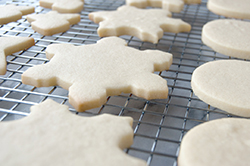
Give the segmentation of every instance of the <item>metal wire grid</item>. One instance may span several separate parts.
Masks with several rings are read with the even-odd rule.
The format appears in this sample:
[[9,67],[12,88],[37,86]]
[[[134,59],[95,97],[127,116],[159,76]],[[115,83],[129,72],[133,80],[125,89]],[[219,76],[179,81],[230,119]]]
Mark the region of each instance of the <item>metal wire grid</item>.
[[[192,29],[190,33],[183,33],[175,34],[167,32],[157,45],[146,42],[142,42],[135,37],[126,36],[122,36],[127,42],[129,46],[142,50],[147,49],[156,49],[172,53],[174,56],[173,63],[169,71],[158,72],[159,75],[168,81],[169,91],[169,95],[168,99],[162,100],[154,100],[148,101],[130,94],[122,94],[118,96],[108,97],[106,104],[99,108],[89,110],[83,113],[78,113],[73,109],[68,102],[68,91],[58,87],[54,87],[38,88],[21,83],[21,74],[30,67],[48,62],[45,56],[45,50],[48,45],[54,43],[69,43],[77,45],[96,43],[99,38],[96,32],[98,25],[91,22],[88,18],[88,13],[93,11],[102,10],[114,10],[118,7],[124,4],[124,0],[89,0],[85,2],[84,9],[81,13],[81,22],[73,26],[67,32],[51,36],[43,36],[33,31],[25,16],[21,20],[0,26],[0,36],[29,36],[35,39],[36,45],[27,50],[16,53],[7,57],[7,72],[4,76],[0,76],[0,121],[16,120],[24,117],[28,115],[30,106],[50,98],[60,103],[68,105],[71,111],[81,116],[93,116],[102,113],[108,113],[121,116],[131,116],[134,120],[133,126],[135,135],[134,138],[134,144],[125,151],[131,155],[146,160],[149,166],[159,166],[163,165],[168,166],[177,165],[177,159],[180,143],[184,135],[188,130],[197,125],[206,121],[231,116],[223,111],[209,106],[205,103],[199,100],[193,93],[190,86],[190,81],[193,70],[200,65],[206,62],[219,59],[228,59],[229,57],[216,53],[209,48],[203,45],[200,38],[202,26],[207,22],[215,19],[222,18],[208,11],[206,7],[206,0],[199,5],[186,5],[183,11],[178,14],[173,14],[173,18],[180,18],[192,25]],[[51,10],[39,7],[37,0],[14,0],[6,3],[13,3],[19,5],[28,5],[36,7],[36,13],[45,13]]]

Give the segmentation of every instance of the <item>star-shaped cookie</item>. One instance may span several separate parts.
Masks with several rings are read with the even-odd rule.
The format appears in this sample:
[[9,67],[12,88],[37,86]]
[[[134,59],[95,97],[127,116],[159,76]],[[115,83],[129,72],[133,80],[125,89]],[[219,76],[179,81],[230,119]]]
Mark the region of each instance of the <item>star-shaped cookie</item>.
[[76,13],[81,12],[82,8],[83,10],[84,0],[40,0],[39,3],[39,5],[46,8],[50,8],[51,9],[59,12],[60,13]]
[[100,37],[111,36],[115,36],[128,35],[135,36],[144,41],[152,42],[153,43],[157,43],[160,38],[162,37],[164,32],[171,32],[175,33],[184,32],[188,32],[191,30],[191,26],[187,23],[179,19],[170,18],[171,13],[166,10],[160,9],[139,9],[135,7],[131,6],[123,6],[114,11],[103,11],[93,12],[89,14],[89,18],[96,23],[101,23],[97,31]]
[[55,34],[67,31],[69,28],[70,30],[70,25],[75,24],[76,24],[81,21],[79,20],[81,19],[79,14],[61,14],[55,11],[51,11],[45,14],[36,14],[28,15],[27,18],[28,22],[30,22],[33,30],[34,30],[43,35],[50,36],[54,34]]
[[23,15],[27,15],[28,14],[33,13],[35,8],[31,6],[23,6],[7,5],[1,5],[0,8],[0,25],[9,23],[10,22],[16,21],[22,18]]
[[100,106],[106,102],[107,96],[114,95],[119,95],[121,92],[128,93],[132,92],[134,95],[148,99],[168,98],[168,89],[166,80],[156,74],[153,74],[154,71],[168,70],[172,62],[172,56],[171,54],[156,50],[148,50],[142,51],[126,46],[125,40],[117,37],[108,37],[100,40],[95,44],[80,46],[76,46],[69,44],[57,44],[49,45],[46,50],[46,55],[50,62],[46,64],[40,65],[30,68],[22,74],[22,83],[40,87],[45,87],[58,85],[69,90],[69,103],[75,107],[77,111],[83,111]]
[[133,121],[133,119],[129,117],[121,117],[105,114],[92,117],[82,117],[71,113],[66,105],[61,105],[49,99],[44,102],[31,107],[31,113],[29,116],[19,120],[0,123],[0,147],[0,162],[7,166],[13,165],[24,166],[30,166],[34,165],[45,166],[111,166],[145,166],[147,165],[145,161],[129,156],[121,150],[133,145],[133,131],[131,126]]
[[188,4],[192,4],[201,3],[201,0],[126,0],[126,4],[130,6],[134,6],[140,8],[145,8],[149,6],[154,7],[161,7],[161,8],[169,10],[171,12],[181,12],[184,6],[184,3]]
[[0,37],[0,75],[4,75],[6,72],[6,56],[11,55],[11,54],[28,48],[34,45],[35,45],[34,39],[30,37]]

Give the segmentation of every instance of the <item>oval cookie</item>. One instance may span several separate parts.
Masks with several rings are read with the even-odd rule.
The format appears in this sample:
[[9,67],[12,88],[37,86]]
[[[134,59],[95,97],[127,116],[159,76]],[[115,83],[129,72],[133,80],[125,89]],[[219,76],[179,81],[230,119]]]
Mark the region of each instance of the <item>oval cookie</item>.
[[250,101],[249,103],[250,95],[250,62],[243,61],[237,60],[221,60],[219,61],[214,61],[206,63],[201,66],[196,68],[192,75],[191,84],[193,90],[196,96],[197,96],[206,103],[235,115],[250,117]]
[[225,19],[222,19],[218,20],[212,21],[204,25],[202,31],[202,40],[206,45],[210,47],[215,51],[225,55],[244,59],[250,59],[250,31],[249,33],[250,26],[250,22],[235,20]]
[[220,15],[227,17],[229,17],[241,19],[250,19],[250,1],[248,0],[209,0],[207,4],[208,9],[214,13]]
[[249,165],[250,161],[249,155],[250,153],[250,127],[250,120],[245,119],[229,118],[215,120],[208,122],[204,123],[191,129],[184,137],[181,144],[180,151],[178,159],[178,166],[245,166]]

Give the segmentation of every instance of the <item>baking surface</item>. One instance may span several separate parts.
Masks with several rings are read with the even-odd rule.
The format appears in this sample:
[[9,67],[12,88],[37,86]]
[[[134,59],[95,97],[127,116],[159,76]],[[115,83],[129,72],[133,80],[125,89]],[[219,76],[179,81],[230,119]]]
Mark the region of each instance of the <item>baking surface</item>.
[[[25,85],[21,83],[21,74],[30,67],[48,62],[45,55],[45,50],[48,45],[54,43],[69,43],[77,45],[93,44],[100,39],[97,34],[96,30],[99,26],[88,19],[88,13],[93,11],[104,10],[114,10],[118,7],[124,4],[124,0],[85,0],[84,10],[81,13],[81,22],[71,27],[67,32],[58,34],[51,36],[43,36],[33,31],[25,16],[16,22],[12,22],[5,25],[0,25],[0,37],[5,36],[19,36],[32,37],[36,40],[36,45],[27,50],[16,53],[7,57],[7,74],[0,76],[0,121],[6,121],[19,119],[28,115],[30,106],[41,102],[49,98],[59,103],[68,105],[73,113],[76,113],[80,116],[94,116],[98,114],[107,113],[122,116],[131,116],[134,120],[133,126],[135,135],[134,138],[134,143],[130,148],[125,150],[128,154],[145,160],[151,166],[176,166],[180,142],[187,131],[193,127],[206,121],[232,116],[225,112],[209,106],[205,103],[199,100],[193,93],[191,89],[190,81],[193,70],[197,67],[206,62],[221,59],[228,59],[231,58],[217,53],[201,43],[201,34],[202,26],[207,22],[216,19],[225,18],[214,14],[207,10],[205,1],[198,5],[185,5],[184,9],[180,14],[173,13],[173,18],[180,18],[191,24],[192,28],[191,33],[181,33],[177,34],[169,33],[164,33],[163,37],[158,44],[153,44],[146,42],[142,42],[137,38],[129,36],[120,36],[125,39],[130,47],[142,50],[149,49],[156,49],[172,53],[174,57],[172,66],[169,71],[157,72],[160,76],[167,80],[169,88],[169,97],[164,100],[154,100],[148,101],[130,94],[122,94],[118,96],[108,97],[106,104],[99,108],[89,110],[83,113],[77,113],[73,108],[68,102],[68,91],[58,87],[37,88],[32,86]],[[51,9],[46,9],[39,6],[38,1],[34,0],[25,1],[19,0],[7,1],[6,4],[28,5],[36,7],[35,13],[47,13]],[[5,4],[2,0],[0,4]]]

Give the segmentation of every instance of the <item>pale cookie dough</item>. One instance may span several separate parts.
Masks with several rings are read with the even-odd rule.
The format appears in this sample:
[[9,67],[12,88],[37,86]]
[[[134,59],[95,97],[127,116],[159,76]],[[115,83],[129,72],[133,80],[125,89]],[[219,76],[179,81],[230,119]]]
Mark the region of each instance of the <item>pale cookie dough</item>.
[[103,11],[93,12],[89,14],[89,19],[98,24],[100,21],[100,25],[97,31],[100,37],[111,36],[115,36],[128,35],[135,36],[142,40],[142,41],[146,41],[154,43],[158,43],[158,40],[163,36],[164,32],[170,32],[175,33],[184,32],[188,32],[191,30],[191,26],[187,23],[179,19],[169,18],[172,14],[166,10],[160,9],[139,9],[135,7],[131,6],[123,6],[114,11]]
[[4,75],[6,72],[6,56],[11,55],[11,54],[28,48],[34,45],[35,45],[34,39],[30,37],[0,37],[0,75]]
[[250,59],[250,22],[243,21],[237,20],[225,19],[222,19],[218,20],[212,21],[204,25],[202,31],[202,39],[203,43],[210,47],[215,51],[222,54],[229,56],[245,59]]
[[31,107],[31,113],[29,116],[19,120],[0,123],[0,147],[0,162],[7,166],[11,166],[15,165],[22,166],[30,166],[34,165],[41,166],[116,166],[147,166],[146,162],[128,155],[121,150],[133,145],[133,132],[132,125],[133,119],[129,117],[121,117],[105,114],[92,117],[84,117],[78,116],[70,112],[67,106],[59,104],[50,99],[38,105]]
[[75,24],[76,24],[81,21],[79,20],[81,19],[79,14],[61,14],[55,11],[51,11],[45,14],[36,14],[28,15],[27,18],[28,22],[30,22],[33,30],[34,30],[43,35],[50,36],[59,33],[67,31],[69,28],[70,30],[70,25]]
[[0,25],[9,23],[10,22],[16,21],[22,18],[23,15],[27,15],[28,14],[33,13],[35,8],[31,6],[23,6],[7,5],[1,5],[0,8]]
[[200,4],[202,0],[184,0],[185,4]]
[[78,13],[82,11],[84,4],[84,0],[40,0],[39,3],[39,5],[46,8],[50,8],[51,9],[59,12],[60,13]]
[[192,75],[191,84],[193,90],[196,96],[197,96],[206,103],[235,115],[247,117],[250,117],[250,101],[249,103],[250,95],[250,62],[238,60],[221,60],[217,61],[208,62],[197,68],[195,70]]
[[126,0],[126,4],[130,6],[134,6],[140,8],[145,8],[149,6],[152,7],[158,7],[169,10],[171,12],[176,12],[178,13],[182,11],[184,6],[184,3],[189,4],[194,4],[201,3],[201,0]]
[[195,127],[186,133],[181,143],[179,155],[178,160],[178,166],[245,166],[249,165],[250,161],[249,155],[250,153],[250,120],[246,119],[229,118],[225,118],[203,123]]
[[250,1],[248,0],[209,0],[207,4],[208,9],[214,13],[220,15],[227,17],[229,17],[241,19],[250,19]]
[[100,40],[95,44],[80,46],[76,46],[69,44],[57,44],[49,45],[46,50],[46,55],[50,62],[46,64],[36,66],[29,69],[22,74],[22,83],[40,87],[45,86],[45,87],[58,85],[69,90],[69,103],[75,107],[77,111],[83,111],[100,106],[106,102],[107,96],[114,95],[119,95],[121,92],[128,93],[132,92],[134,95],[148,99],[167,98],[168,96],[168,89],[166,80],[156,74],[153,74],[154,71],[168,70],[172,62],[172,55],[161,51],[151,50],[140,51],[130,47],[127,47],[125,40],[117,37],[108,37]]

